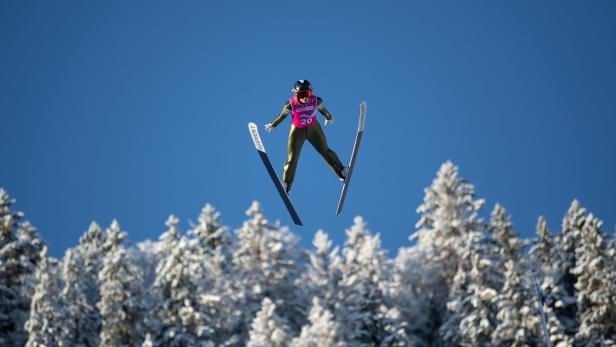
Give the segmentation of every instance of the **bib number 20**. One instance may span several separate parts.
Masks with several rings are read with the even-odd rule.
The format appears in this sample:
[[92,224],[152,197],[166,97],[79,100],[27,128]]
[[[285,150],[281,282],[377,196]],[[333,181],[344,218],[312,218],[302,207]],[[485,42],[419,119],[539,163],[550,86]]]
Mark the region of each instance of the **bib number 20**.
[[315,118],[311,117],[309,118],[303,118],[300,120],[300,124],[303,126],[311,125],[313,123],[314,119]]

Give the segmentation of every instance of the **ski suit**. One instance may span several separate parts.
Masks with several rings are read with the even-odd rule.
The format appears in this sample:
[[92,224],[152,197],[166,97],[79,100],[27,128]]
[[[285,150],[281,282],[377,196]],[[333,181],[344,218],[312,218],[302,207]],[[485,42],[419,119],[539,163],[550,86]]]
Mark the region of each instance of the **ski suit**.
[[283,177],[283,181],[286,182],[289,191],[294,178],[301,150],[305,141],[308,140],[329,165],[339,178],[343,179],[342,171],[344,167],[340,160],[334,151],[329,148],[327,142],[324,132],[316,117],[317,110],[328,120],[334,119],[332,115],[325,107],[322,98],[313,95],[308,102],[304,104],[300,103],[295,95],[285,103],[281,112],[271,124],[274,128],[281,123],[288,115],[292,115],[292,123],[288,139],[288,155],[287,160],[284,166]]

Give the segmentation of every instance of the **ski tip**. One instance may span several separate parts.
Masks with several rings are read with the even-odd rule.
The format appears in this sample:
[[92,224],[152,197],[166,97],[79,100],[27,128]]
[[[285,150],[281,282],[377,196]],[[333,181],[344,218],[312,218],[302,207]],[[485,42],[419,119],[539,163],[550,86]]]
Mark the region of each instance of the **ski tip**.
[[360,104],[360,111],[359,122],[358,131],[363,131],[365,126],[365,121],[366,115],[367,105],[366,101],[362,101]]
[[265,152],[265,149],[260,137],[257,125],[255,123],[251,122],[248,125],[249,131],[254,144],[257,150],[262,151],[260,152]]

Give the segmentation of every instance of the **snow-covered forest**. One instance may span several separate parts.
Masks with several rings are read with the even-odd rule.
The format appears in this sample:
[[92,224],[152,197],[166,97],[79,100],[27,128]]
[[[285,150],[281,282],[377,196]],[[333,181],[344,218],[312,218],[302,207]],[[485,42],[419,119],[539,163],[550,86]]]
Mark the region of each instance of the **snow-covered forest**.
[[15,201],[0,189],[0,346],[268,346],[317,347],[340,346],[546,346],[538,300],[542,300],[547,330],[552,346],[616,346],[616,241],[603,230],[601,221],[574,199],[564,216],[559,231],[539,216],[534,239],[520,239],[504,206],[494,204],[488,221],[480,217],[486,202],[476,196],[474,186],[459,175],[457,167],[448,161],[442,165],[418,209],[416,228],[407,245],[390,257],[381,246],[380,237],[370,231],[366,221],[358,216],[347,230],[344,245],[334,246],[325,231],[316,231],[311,249],[301,249],[297,237],[286,227],[268,221],[258,202],[253,203],[242,226],[234,230],[223,224],[216,209],[207,204],[189,230],[181,230],[178,218],[169,215],[164,233],[156,240],[131,245],[117,220],[105,229],[93,222],[74,247],[67,250],[62,260],[50,257],[39,234],[22,213],[11,210]]

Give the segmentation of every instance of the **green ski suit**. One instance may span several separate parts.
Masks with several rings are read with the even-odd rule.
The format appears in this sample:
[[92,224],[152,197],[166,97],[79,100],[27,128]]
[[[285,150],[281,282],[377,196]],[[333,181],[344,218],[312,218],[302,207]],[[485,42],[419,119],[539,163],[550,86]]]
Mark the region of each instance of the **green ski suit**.
[[[292,124],[290,130],[288,141],[288,155],[287,160],[284,166],[283,177],[283,181],[287,183],[287,189],[289,192],[293,181],[303,143],[308,140],[329,165],[339,178],[344,179],[341,171],[345,168],[335,152],[328,147],[327,140],[321,126],[318,122],[314,122],[311,126],[300,128]],[[281,112],[271,124],[273,128],[280,124],[286,117],[292,113],[292,106],[288,100],[283,107]],[[326,108],[321,98],[317,96],[317,106],[320,113],[328,120],[332,120],[333,116]]]

